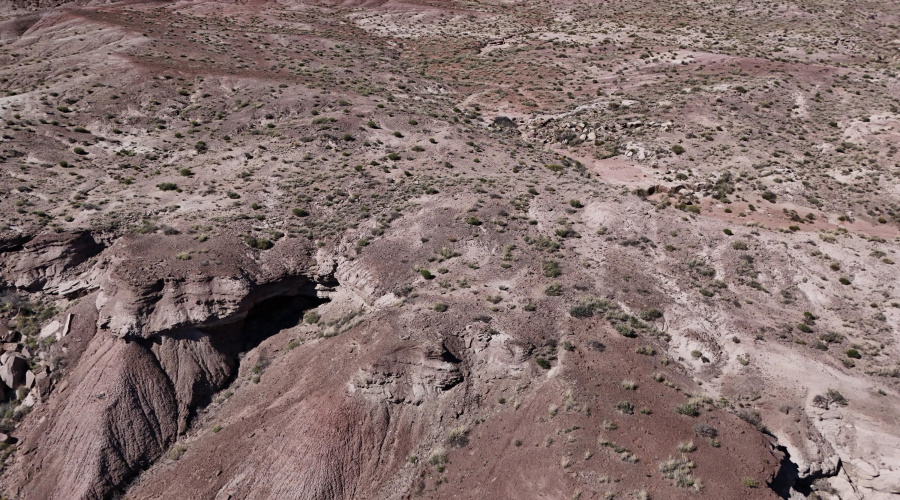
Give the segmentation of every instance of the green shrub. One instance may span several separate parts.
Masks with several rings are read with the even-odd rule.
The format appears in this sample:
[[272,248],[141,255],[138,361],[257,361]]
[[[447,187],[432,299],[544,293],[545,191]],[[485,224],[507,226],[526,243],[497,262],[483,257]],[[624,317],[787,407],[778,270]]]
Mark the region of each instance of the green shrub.
[[627,401],[622,401],[616,404],[617,409],[624,414],[630,415],[634,413],[634,405]]
[[561,273],[558,261],[548,259],[542,262],[542,271],[544,276],[553,278],[558,277]]
[[641,319],[648,321],[653,321],[659,319],[663,317],[663,313],[656,308],[652,308],[642,312],[640,314]]
[[705,398],[695,397],[689,398],[689,400],[682,404],[677,406],[675,410],[678,414],[694,417],[699,416],[700,410],[706,402]]
[[267,250],[273,247],[274,243],[270,240],[262,238],[246,237],[245,242],[249,247],[262,250]]
[[179,444],[174,446],[169,452],[167,456],[171,460],[178,461],[188,449],[184,446]]
[[166,183],[161,183],[156,186],[162,191],[173,191],[178,189],[178,188],[177,184],[169,182],[164,182]]
[[845,354],[848,358],[857,359],[861,359],[861,354],[857,349],[853,348],[847,350]]

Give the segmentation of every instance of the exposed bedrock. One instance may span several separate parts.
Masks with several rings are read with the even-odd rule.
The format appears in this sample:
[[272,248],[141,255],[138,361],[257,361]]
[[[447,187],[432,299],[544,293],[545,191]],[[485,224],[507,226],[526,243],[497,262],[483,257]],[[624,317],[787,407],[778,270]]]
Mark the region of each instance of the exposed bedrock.
[[[18,483],[14,493],[22,498],[101,499],[157,460],[188,427],[197,409],[209,403],[211,396],[235,378],[239,355],[277,331],[284,314],[293,314],[295,321],[304,310],[321,302],[316,296],[316,284],[332,287],[336,284],[329,273],[318,273],[305,248],[286,248],[276,263],[257,260],[245,247],[227,242],[216,245],[204,274],[176,265],[169,237],[163,245],[157,237],[139,237],[118,242],[97,265],[102,271],[95,279],[99,290],[95,303],[98,319],[91,332],[75,332],[90,341],[69,375],[47,406],[48,415],[22,436],[22,445],[30,451],[9,475]],[[284,312],[272,310],[272,301]],[[264,312],[253,317],[256,308]]]

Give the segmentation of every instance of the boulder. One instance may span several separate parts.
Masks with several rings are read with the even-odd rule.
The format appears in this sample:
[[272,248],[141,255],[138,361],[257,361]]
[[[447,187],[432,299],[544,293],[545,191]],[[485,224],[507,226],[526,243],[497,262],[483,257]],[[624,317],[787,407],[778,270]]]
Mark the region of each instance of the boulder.
[[15,389],[21,386],[25,383],[26,374],[28,371],[28,365],[25,359],[13,353],[6,352],[0,358],[0,380],[8,387]]
[[53,320],[41,329],[39,334],[39,338],[44,339],[53,335],[57,334],[60,328],[61,324],[58,320]]

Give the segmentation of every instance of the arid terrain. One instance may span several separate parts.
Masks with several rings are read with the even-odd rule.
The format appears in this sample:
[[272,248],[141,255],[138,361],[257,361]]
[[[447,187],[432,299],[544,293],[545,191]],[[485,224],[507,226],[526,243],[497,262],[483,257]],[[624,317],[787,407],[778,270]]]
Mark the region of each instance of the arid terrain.
[[900,499],[900,102],[900,4],[887,0],[732,1],[568,0],[133,0],[111,3],[52,0],[0,1],[0,497],[5,500],[182,499],[239,500],[554,499]]

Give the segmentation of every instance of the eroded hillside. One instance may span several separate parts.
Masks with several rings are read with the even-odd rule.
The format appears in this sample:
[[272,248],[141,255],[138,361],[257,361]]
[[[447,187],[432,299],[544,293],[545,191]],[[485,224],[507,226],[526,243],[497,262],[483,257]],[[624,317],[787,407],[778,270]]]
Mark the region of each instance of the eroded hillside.
[[592,3],[526,2],[231,2],[15,3],[4,5],[0,36],[0,163],[6,182],[0,184],[0,390],[0,493],[11,499],[191,498],[206,499],[597,498],[780,498],[888,499],[900,494],[898,244],[900,240],[898,7],[890,2],[652,2],[633,0]]

